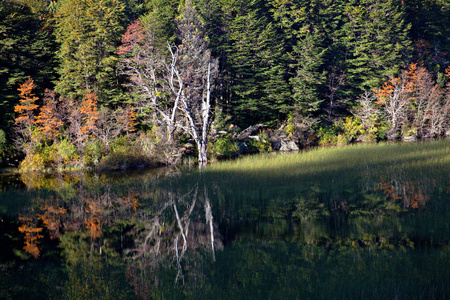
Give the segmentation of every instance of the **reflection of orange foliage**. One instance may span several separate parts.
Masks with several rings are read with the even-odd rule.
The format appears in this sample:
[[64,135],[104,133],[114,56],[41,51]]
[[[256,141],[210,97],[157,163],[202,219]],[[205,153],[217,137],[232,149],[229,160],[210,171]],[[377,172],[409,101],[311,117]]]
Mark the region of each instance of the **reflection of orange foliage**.
[[[125,275],[128,282],[133,288],[134,286],[134,292],[137,299],[149,299],[150,294],[153,288],[152,283],[152,281],[148,278],[143,277],[141,273],[142,271],[137,268],[131,268],[126,271]],[[154,278],[157,280],[157,276]],[[156,282],[155,284],[157,284],[157,281]]]
[[135,193],[131,193],[127,196],[129,197],[123,197],[124,202],[125,206],[127,204],[131,204],[132,207],[135,212],[139,206],[138,200],[137,196],[139,195]]
[[445,71],[445,76],[447,76],[450,80],[450,65]]
[[23,247],[24,251],[30,254],[35,258],[38,258],[40,254],[40,249],[39,251],[38,244],[39,244],[38,239],[44,238],[40,233],[44,228],[37,228],[32,219],[28,217],[19,217],[19,221],[25,223],[18,228],[21,233],[25,233],[25,246]]
[[101,230],[101,226],[100,217],[97,215],[101,212],[100,203],[98,202],[93,199],[88,198],[83,200],[86,204],[86,208],[85,211],[87,215],[85,219],[86,229],[88,229],[91,237],[95,239],[99,238],[102,234]]
[[90,235],[93,239],[96,239],[100,237],[102,233],[101,231],[100,222],[99,218],[96,216],[89,216],[86,220],[86,227],[89,231]]
[[67,210],[59,207],[55,208],[52,206],[47,205],[40,209],[45,213],[41,214],[38,214],[38,218],[42,221],[44,225],[47,229],[49,232],[51,240],[52,239],[59,237],[59,228],[61,215],[66,214]]
[[419,183],[412,181],[408,181],[404,183],[397,181],[396,180],[395,184],[380,182],[379,186],[376,190],[383,191],[386,197],[396,200],[402,200],[405,207],[417,208],[421,206],[425,206],[429,200],[429,196],[425,194],[419,184]]
[[383,191],[386,196],[395,200],[403,199],[402,198],[402,197],[398,195],[398,194],[394,186],[388,183],[386,183],[380,182],[378,190],[379,190]]

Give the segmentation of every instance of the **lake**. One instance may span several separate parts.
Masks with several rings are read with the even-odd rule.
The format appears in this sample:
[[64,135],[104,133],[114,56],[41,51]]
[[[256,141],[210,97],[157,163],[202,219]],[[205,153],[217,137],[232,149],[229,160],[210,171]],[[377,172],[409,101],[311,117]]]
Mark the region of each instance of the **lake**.
[[0,175],[0,299],[446,299],[450,297],[450,140],[434,142],[402,144],[357,145],[339,148],[321,148],[297,154],[264,154],[233,161],[217,163],[200,172],[195,168],[168,168],[112,173],[77,173]]

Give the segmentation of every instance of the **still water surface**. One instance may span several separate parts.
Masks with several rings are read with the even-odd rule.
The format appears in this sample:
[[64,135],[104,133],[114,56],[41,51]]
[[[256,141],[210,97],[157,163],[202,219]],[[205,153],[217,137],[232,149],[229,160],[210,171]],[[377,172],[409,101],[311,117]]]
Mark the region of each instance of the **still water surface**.
[[434,153],[434,160],[411,156],[401,162],[387,160],[375,165],[364,163],[350,165],[327,162],[327,168],[317,167],[318,172],[296,173],[289,169],[284,172],[206,171],[163,169],[136,172],[107,174],[79,173],[48,175],[30,174],[19,176],[1,175],[0,194],[0,298],[9,299],[293,299],[447,299],[450,295],[450,199],[448,150],[448,146]]

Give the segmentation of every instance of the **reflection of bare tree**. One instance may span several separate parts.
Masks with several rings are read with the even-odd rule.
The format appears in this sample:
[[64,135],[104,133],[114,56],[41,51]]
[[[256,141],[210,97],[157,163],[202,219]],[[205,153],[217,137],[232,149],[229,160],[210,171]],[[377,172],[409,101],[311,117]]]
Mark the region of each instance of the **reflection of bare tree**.
[[204,188],[205,198],[205,214],[206,224],[209,224],[210,232],[211,247],[213,256],[213,260],[215,261],[215,257],[214,238],[214,228],[212,212],[209,198],[208,196],[206,187]]
[[[170,259],[171,256],[174,261],[177,272],[175,283],[182,281],[184,285],[183,262],[186,255],[188,248],[211,248],[213,260],[215,260],[215,245],[222,247],[220,240],[215,238],[213,215],[207,189],[205,185],[203,189],[204,190],[203,197],[199,197],[199,184],[184,194],[173,191],[169,191],[165,194],[167,201],[146,221],[146,225],[140,232],[135,242],[135,248],[131,249],[127,251],[128,256],[135,261],[144,262],[148,266],[155,266],[163,260]],[[198,214],[195,209],[199,202],[204,207],[205,219],[204,223],[198,220]],[[202,198],[203,201],[197,201]]]
[[383,177],[380,178],[380,182],[375,190],[378,191],[382,191],[388,199],[396,200],[401,201],[404,208],[413,208],[424,207],[430,199],[429,195],[430,193],[429,189],[435,186],[434,183],[427,179],[412,180],[407,178],[403,178],[400,173],[395,175],[391,174],[390,181]]
[[[181,219],[180,218],[175,200],[172,192],[169,193],[175,214],[177,222],[180,232],[175,236],[174,241],[174,245],[176,257],[177,271],[177,275],[175,281],[176,284],[179,278],[182,278],[184,284],[184,279],[182,271],[181,261],[185,254],[187,249],[187,236],[189,231],[190,217],[195,206],[198,190],[198,186],[197,184],[195,191],[193,199],[189,209],[185,212]],[[178,245],[180,234],[183,239],[181,252],[179,252]],[[191,193],[188,193],[182,197],[181,201],[182,201]]]
[[177,285],[204,277],[202,269],[197,267],[206,261],[215,260],[217,250],[223,247],[222,239],[214,221],[208,185],[201,181],[190,185],[185,191],[180,184],[167,187],[155,187],[146,183],[126,190],[115,188],[113,182],[104,177],[81,177],[66,182],[64,176],[56,177],[43,177],[36,178],[34,187],[49,187],[53,195],[35,199],[34,207],[22,213],[34,221],[35,227],[24,228],[24,234],[30,232],[29,244],[35,248],[24,249],[37,257],[39,253],[37,237],[46,236],[59,240],[63,253],[68,262],[76,264],[79,260],[96,256],[116,259],[123,258],[127,269],[127,280],[133,286],[138,297],[149,298],[155,286],[159,286],[162,279],[158,277],[162,269],[167,270],[170,280],[174,280]]

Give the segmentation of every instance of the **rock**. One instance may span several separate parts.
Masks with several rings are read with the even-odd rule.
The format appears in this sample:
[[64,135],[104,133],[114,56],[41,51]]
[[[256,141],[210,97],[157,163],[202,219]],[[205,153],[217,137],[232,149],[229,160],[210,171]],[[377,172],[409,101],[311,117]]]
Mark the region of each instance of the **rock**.
[[281,141],[279,140],[270,140],[271,144],[273,150],[278,151],[280,150],[281,146]]
[[402,137],[402,140],[405,142],[413,142],[417,140],[416,136],[405,136],[407,137]]
[[299,151],[299,149],[295,142],[291,141],[287,141],[281,140],[281,146],[279,150],[280,151]]
[[248,145],[244,142],[239,142],[237,143],[239,148],[239,153],[245,153],[249,151]]

